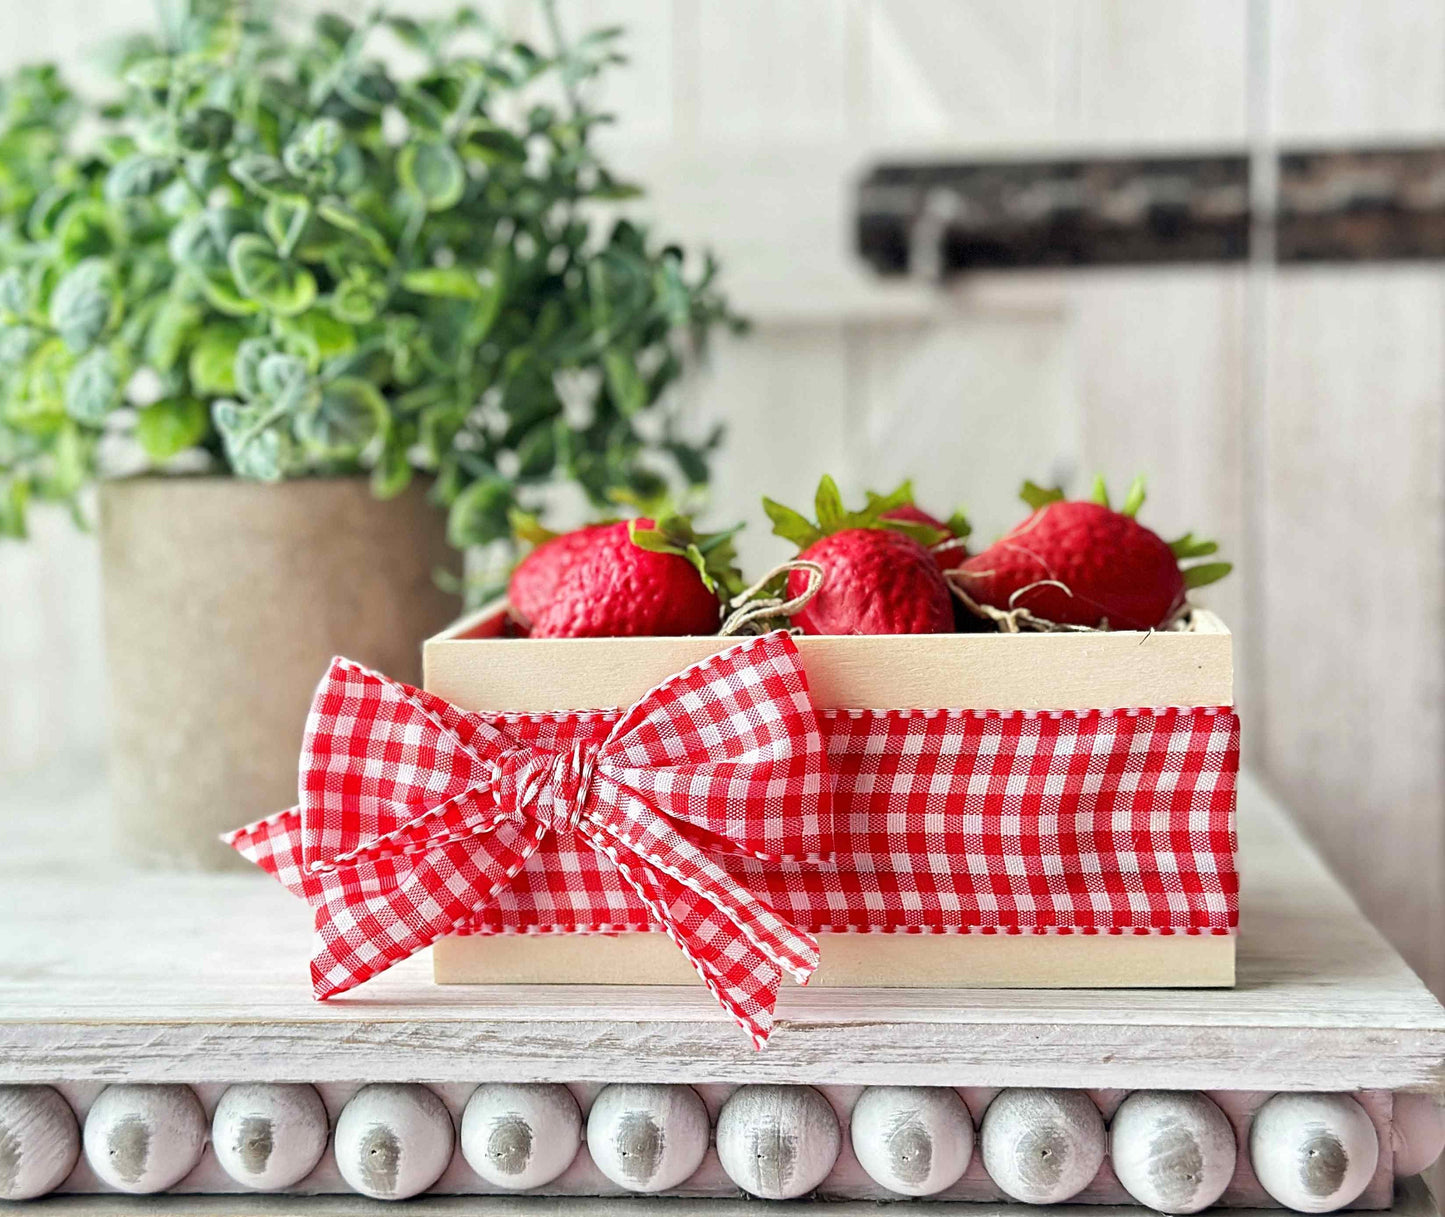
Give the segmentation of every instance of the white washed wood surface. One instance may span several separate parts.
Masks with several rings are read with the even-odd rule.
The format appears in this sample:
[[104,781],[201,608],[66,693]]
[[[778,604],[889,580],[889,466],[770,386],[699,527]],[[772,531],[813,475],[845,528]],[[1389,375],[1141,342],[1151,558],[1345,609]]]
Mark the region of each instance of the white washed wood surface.
[[[380,1217],[397,1211],[386,1203],[345,1195],[307,1197],[300,1201],[283,1196],[212,1196],[190,1195],[149,1199],[144,1208],[120,1196],[54,1196],[45,1201],[45,1213],[69,1217],[132,1217],[141,1212],[160,1214],[164,1217]],[[409,1201],[406,1211],[424,1217],[474,1217],[481,1211],[492,1217],[612,1217],[697,1217],[699,1209],[696,1199],[628,1196],[543,1200],[533,1196],[491,1197],[482,1209],[475,1197],[429,1195]],[[1389,1213],[1394,1217],[1438,1217],[1439,1209],[1422,1180],[1415,1178],[1401,1182]],[[1016,1203],[928,1202],[930,1217],[1019,1217]],[[1151,1211],[1138,1206],[1113,1204],[1083,1209],[1076,1205],[1031,1207],[1031,1217],[1148,1217]],[[714,1199],[706,1205],[706,1217],[757,1217],[759,1202],[742,1199]],[[827,1217],[880,1217],[880,1208],[874,1201],[838,1201],[826,1206]],[[784,1217],[818,1217],[820,1207],[811,1200],[767,1203],[767,1212]],[[1234,1209],[1230,1217],[1279,1217],[1279,1209]]]
[[[728,418],[733,436],[715,481],[720,515],[747,514],[743,554],[756,567],[782,554],[755,505],[759,493],[803,503],[824,469],[855,491],[912,473],[931,504],[971,506],[985,538],[1011,522],[1015,474],[1086,476],[1101,465],[1117,484],[1140,469],[1152,477],[1147,519],[1169,529],[1206,528],[1251,568],[1210,592],[1241,641],[1239,697],[1251,756],[1287,792],[1360,899],[1437,990],[1445,987],[1444,725],[1438,712],[1445,620],[1438,607],[1445,514],[1438,435],[1445,406],[1436,269],[1285,271],[1271,317],[1254,316],[1242,302],[1238,270],[1186,268],[973,280],[946,292],[873,280],[851,256],[852,175],[882,155],[1025,155],[1305,142],[1422,140],[1445,134],[1445,10],[1421,0],[835,0],[560,0],[568,23],[621,20],[631,27],[632,64],[606,95],[620,120],[608,137],[621,165],[653,187],[642,213],[722,254],[739,301],[760,323],[749,340],[720,342],[710,374],[687,395],[696,419]],[[102,749],[98,584],[92,546],[58,519],[41,523],[35,548],[0,547],[0,774],[95,765]],[[80,49],[153,18],[150,0],[60,0],[0,6],[0,64],[56,55],[78,64]],[[1342,578],[1304,602],[1310,555],[1339,552]],[[1348,485],[1350,519],[1315,511],[1321,486]],[[503,0],[499,8],[519,31],[536,20],[530,0]],[[1274,341],[1266,384],[1245,385],[1244,367]],[[392,0],[400,12],[443,11],[452,0]],[[1373,586],[1343,573],[1388,564]],[[1404,582],[1406,593],[1382,613],[1380,592]],[[1341,679],[1325,680],[1324,656],[1341,656]]]
[[425,1081],[772,1081],[836,1083],[1315,1089],[1438,1088],[1445,1083],[1445,1012],[1367,922],[1256,786],[1246,780],[1240,810],[1245,892],[1237,989],[1189,991],[819,990],[783,986],[773,1040],[756,1053],[705,991],[698,989],[433,986],[425,955],[408,961],[353,992],[320,1004],[309,998],[309,917],[294,898],[263,876],[157,877],[82,863],[40,877],[22,856],[0,859],[0,1081]]

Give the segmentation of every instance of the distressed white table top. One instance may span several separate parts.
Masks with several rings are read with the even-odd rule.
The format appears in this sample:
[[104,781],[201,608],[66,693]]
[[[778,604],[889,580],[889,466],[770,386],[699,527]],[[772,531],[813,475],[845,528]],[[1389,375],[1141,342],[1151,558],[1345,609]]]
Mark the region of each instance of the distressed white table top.
[[311,1001],[307,980],[309,920],[305,907],[261,875],[198,876],[123,871],[104,860],[54,804],[22,809],[20,846],[0,861],[0,1081],[481,1080],[770,1081],[1239,1089],[1439,1088],[1445,1085],[1445,1011],[1361,914],[1267,796],[1246,781],[1239,813],[1244,888],[1238,986],[1233,990],[784,990],[772,1043],[757,1054],[702,988],[433,987],[424,956],[326,1004]]

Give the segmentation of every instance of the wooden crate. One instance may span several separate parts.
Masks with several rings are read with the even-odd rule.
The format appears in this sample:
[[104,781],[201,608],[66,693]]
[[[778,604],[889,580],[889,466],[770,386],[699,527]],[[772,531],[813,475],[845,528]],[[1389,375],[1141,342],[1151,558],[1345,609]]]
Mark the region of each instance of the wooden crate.
[[[1056,710],[1233,705],[1232,636],[1217,616],[1197,610],[1184,631],[799,637],[797,641],[815,703],[821,709],[860,707]],[[1200,934],[825,934],[819,934],[822,962],[810,984],[820,986],[940,988],[1210,987],[1234,984],[1235,936]],[[425,688],[462,708],[487,712],[539,712],[624,707],[682,668],[735,644],[738,639],[713,637],[559,639],[502,638],[506,605],[495,604],[460,622],[424,644]],[[470,935],[444,938],[433,949],[434,977],[441,984],[702,984],[684,957],[662,933]]]

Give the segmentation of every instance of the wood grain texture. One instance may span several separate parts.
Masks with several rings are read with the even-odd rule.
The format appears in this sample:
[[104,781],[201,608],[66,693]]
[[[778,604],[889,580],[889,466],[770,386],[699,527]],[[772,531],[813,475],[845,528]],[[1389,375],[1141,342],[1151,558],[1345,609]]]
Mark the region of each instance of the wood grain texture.
[[[1436,989],[1445,986],[1445,699],[1445,469],[1445,285],[1434,266],[1405,265],[1336,271],[1294,269],[1278,273],[1272,289],[1267,436],[1269,454],[1263,541],[1264,621],[1256,624],[1262,646],[1262,705],[1256,707],[1266,773],[1309,829],[1324,855],[1349,875],[1366,911]],[[1301,645],[1301,622],[1307,615],[1309,645]]]
[[[165,1217],[382,1217],[397,1210],[385,1203],[348,1195],[317,1197],[185,1195],[148,1198],[143,1210],[119,1196],[54,1196],[46,1201],[45,1213],[65,1217],[134,1217],[142,1211]],[[536,1197],[493,1197],[485,1202],[486,1217],[534,1217],[544,1211],[548,1217],[696,1217],[699,1205],[693,1199],[619,1196],[560,1199],[540,1203]],[[480,1211],[476,1197],[426,1196],[410,1201],[405,1212],[422,1217],[474,1217]],[[1424,1183],[1417,1178],[1404,1181],[1388,1214],[1392,1217],[1439,1217],[1439,1209]],[[1011,1202],[928,1202],[929,1217],[1018,1217],[1018,1206]],[[757,1201],[720,1198],[707,1203],[707,1217],[757,1217]],[[826,1217],[879,1217],[879,1206],[871,1200],[829,1203]],[[1086,1217],[1149,1217],[1151,1210],[1126,1203],[1089,1207]],[[819,1217],[818,1204],[806,1201],[770,1203],[767,1211],[783,1217]],[[1042,1206],[1030,1209],[1031,1217],[1081,1217],[1078,1206]],[[1279,1209],[1236,1209],[1231,1217],[1279,1217]]]
[[[1202,613],[1197,630],[1160,632],[961,634],[877,636],[804,636],[796,639],[814,704],[820,708],[1091,709],[1170,706],[1215,706],[1232,704],[1232,638],[1216,618]],[[710,637],[558,639],[513,639],[459,636],[486,629],[490,617],[469,617],[423,646],[426,689],[465,709],[496,712],[627,707],[655,685],[684,668],[739,643],[737,638]]]
[[[1235,982],[1236,935],[926,934],[838,934],[818,933],[822,962],[808,983],[813,988],[1060,988],[1136,988],[1229,986]],[[689,985],[703,982],[664,933],[627,933],[615,935],[473,935],[444,938],[433,946],[433,977],[438,984],[520,984]]]
[[1445,1085],[1445,1012],[1376,932],[1259,788],[1246,779],[1241,792],[1240,829],[1244,874],[1238,986],[1235,990],[784,990],[768,1049],[756,1053],[703,989],[434,986],[425,957],[414,958],[342,998],[312,1002],[306,981],[311,921],[294,898],[262,876],[186,877],[118,873],[77,861],[68,871],[37,876],[20,857],[0,860],[7,898],[0,910],[0,1081],[356,1081],[768,1081],[885,1084],[1017,1085],[1235,1089],[1439,1088]]

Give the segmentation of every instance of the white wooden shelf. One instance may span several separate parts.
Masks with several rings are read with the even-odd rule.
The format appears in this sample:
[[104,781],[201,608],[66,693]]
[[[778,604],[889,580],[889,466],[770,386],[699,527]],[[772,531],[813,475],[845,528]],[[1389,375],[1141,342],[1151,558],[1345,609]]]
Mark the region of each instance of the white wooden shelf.
[[[708,1217],[756,1217],[762,1212],[779,1217],[879,1217],[891,1211],[874,1201],[829,1201],[824,1207],[811,1200],[762,1202],[745,1199],[709,1199],[704,1206],[697,1199],[641,1196],[591,1197],[489,1196],[420,1196],[406,1202],[405,1212],[421,1217],[694,1217],[704,1210]],[[58,1195],[47,1198],[37,1211],[48,1217],[127,1217],[144,1214],[160,1217],[381,1217],[398,1212],[392,1203],[348,1195],[287,1196],[254,1194],[121,1196],[113,1195]],[[925,1202],[928,1217],[1106,1217],[1154,1217],[1154,1210],[1132,1205],[1072,1205],[1028,1206],[1000,1202],[980,1203],[931,1201]],[[1372,1211],[1380,1217],[1438,1217],[1438,1206],[1420,1177],[1400,1181],[1392,1208]],[[1280,1209],[1230,1209],[1226,1217],[1281,1217]]]
[[1445,1085],[1445,1011],[1367,921],[1270,799],[1246,780],[1239,804],[1244,889],[1238,987],[1230,991],[784,990],[773,1040],[757,1054],[702,988],[434,987],[428,958],[415,959],[351,993],[322,1004],[311,1001],[307,980],[309,921],[305,907],[261,875],[182,875],[119,871],[101,860],[35,865],[14,854],[0,867],[0,1081],[311,1081],[578,1081],[779,1082],[1280,1090],[1439,1089]]

